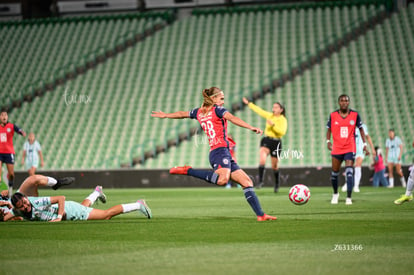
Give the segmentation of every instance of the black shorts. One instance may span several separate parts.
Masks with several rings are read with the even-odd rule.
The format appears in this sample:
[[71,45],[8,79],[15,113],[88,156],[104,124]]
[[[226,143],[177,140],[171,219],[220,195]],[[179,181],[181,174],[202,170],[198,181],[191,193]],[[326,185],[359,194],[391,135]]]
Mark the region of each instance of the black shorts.
[[8,154],[0,153],[0,162],[3,163],[10,164],[14,164],[14,154]]
[[227,168],[231,170],[231,172],[233,172],[240,169],[239,165],[235,162],[230,153],[228,148],[224,147],[219,147],[210,152],[209,156],[209,160],[212,167],[214,171],[215,171],[220,168]]
[[261,147],[265,147],[269,149],[272,157],[279,158],[280,154],[282,150],[282,144],[281,139],[276,139],[268,137],[263,137],[260,144]]
[[355,161],[355,153],[351,152],[348,153],[336,155],[332,154],[332,157],[334,157],[342,162],[343,161],[350,160]]

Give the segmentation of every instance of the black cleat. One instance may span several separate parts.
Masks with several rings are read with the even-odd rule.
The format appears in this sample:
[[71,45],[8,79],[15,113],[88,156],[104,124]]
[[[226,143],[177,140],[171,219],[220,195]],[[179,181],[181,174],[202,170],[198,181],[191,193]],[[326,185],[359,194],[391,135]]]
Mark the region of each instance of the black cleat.
[[75,180],[75,178],[73,177],[66,177],[58,179],[57,178],[57,183],[53,186],[51,187],[55,190],[56,190],[62,186],[64,185],[68,185],[74,182]]

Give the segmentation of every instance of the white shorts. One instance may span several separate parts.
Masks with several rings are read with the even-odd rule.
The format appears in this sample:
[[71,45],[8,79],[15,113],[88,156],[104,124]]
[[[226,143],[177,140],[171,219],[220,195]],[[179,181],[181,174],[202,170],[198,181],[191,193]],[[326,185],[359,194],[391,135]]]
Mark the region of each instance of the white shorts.
[[32,168],[33,167],[35,167],[37,169],[39,166],[39,160],[34,160],[36,161],[25,162],[25,169],[28,170]]
[[399,159],[396,157],[392,157],[388,156],[387,161],[388,163],[401,164],[401,160],[397,160]]

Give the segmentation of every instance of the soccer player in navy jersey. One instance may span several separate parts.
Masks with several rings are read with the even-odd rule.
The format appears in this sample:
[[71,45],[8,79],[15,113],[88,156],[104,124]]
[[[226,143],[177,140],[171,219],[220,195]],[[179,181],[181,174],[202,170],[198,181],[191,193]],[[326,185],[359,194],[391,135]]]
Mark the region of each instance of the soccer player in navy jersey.
[[[337,204],[339,196],[338,189],[338,176],[342,162],[345,161],[345,172],[347,180],[347,192],[346,205],[351,205],[352,201],[351,197],[354,183],[354,171],[353,167],[354,163],[356,150],[355,130],[358,126],[363,143],[363,151],[368,155],[365,133],[364,132],[362,120],[357,112],[349,108],[350,99],[348,95],[340,95],[338,99],[339,109],[330,114],[327,124],[327,129],[326,140],[328,149],[331,151],[332,161],[331,181],[333,189],[333,196],[330,204]],[[331,141],[331,135],[332,133],[333,143]]]
[[1,171],[2,163],[6,163],[7,168],[8,172],[9,188],[9,193],[11,194],[13,190],[14,176],[14,164],[15,160],[14,157],[15,153],[13,143],[13,139],[14,133],[18,133],[24,137],[26,137],[26,133],[16,125],[8,122],[8,113],[5,111],[1,111],[0,116],[0,180],[1,178]]
[[222,107],[224,104],[224,92],[220,89],[216,87],[202,90],[204,100],[201,108],[195,108],[190,111],[179,111],[171,113],[165,113],[161,111],[153,111],[151,117],[176,119],[189,118],[197,120],[206,134],[208,138],[210,149],[209,159],[214,171],[207,171],[194,169],[189,166],[170,168],[170,174],[179,174],[188,175],[202,179],[213,184],[223,186],[227,184],[230,179],[242,186],[246,199],[255,213],[258,221],[271,220],[278,219],[264,213],[262,209],[259,201],[254,191],[253,183],[249,176],[244,172],[232,158],[229,149],[229,143],[227,129],[227,120],[240,127],[246,128],[258,134],[263,134],[262,130],[252,126],[232,114]]

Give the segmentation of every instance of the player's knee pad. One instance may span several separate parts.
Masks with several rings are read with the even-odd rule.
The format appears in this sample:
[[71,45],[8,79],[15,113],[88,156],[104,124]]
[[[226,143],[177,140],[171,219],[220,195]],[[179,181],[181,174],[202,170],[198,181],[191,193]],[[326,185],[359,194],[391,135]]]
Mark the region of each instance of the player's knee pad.
[[354,170],[352,166],[349,166],[345,167],[345,173],[347,177],[353,177],[354,173]]
[[331,171],[331,180],[333,180],[338,179],[339,173],[340,172]]
[[218,182],[220,177],[219,176],[217,173],[213,173],[211,178],[210,181],[211,183],[219,185]]

